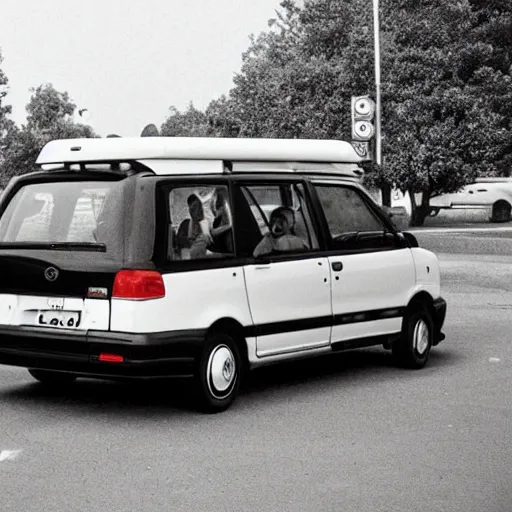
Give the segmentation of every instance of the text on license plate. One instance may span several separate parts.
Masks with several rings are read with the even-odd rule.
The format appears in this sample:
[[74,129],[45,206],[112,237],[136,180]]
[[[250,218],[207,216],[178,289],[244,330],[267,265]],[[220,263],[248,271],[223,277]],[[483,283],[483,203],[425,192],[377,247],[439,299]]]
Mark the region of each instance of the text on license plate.
[[37,323],[40,325],[68,328],[75,328],[79,327],[81,318],[79,312],[64,312],[60,311],[51,310],[47,311],[39,311],[37,318]]

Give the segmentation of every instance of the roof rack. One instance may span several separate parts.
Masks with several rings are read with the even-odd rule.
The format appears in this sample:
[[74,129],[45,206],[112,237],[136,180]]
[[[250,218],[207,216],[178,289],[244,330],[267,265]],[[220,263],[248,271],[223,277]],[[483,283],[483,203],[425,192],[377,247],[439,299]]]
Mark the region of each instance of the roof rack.
[[169,160],[190,160],[300,162],[358,163],[363,161],[349,142],[334,140],[296,139],[218,138],[193,137],[136,137],[132,138],[95,138],[55,140],[47,143],[38,156],[36,163],[40,165],[45,164],[91,162],[98,161]]

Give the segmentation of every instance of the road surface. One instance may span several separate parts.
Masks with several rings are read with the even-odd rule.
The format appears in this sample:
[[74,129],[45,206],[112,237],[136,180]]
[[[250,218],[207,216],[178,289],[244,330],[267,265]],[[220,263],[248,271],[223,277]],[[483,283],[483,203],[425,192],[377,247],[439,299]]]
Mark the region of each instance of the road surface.
[[53,392],[44,391],[23,369],[0,367],[0,506],[1,512],[129,512],[269,511],[353,512],[510,512],[512,508],[512,233],[416,233],[422,245],[439,251],[442,267],[443,293],[448,302],[445,341],[433,350],[429,366],[418,372],[395,368],[389,353],[376,347],[254,372],[250,387],[227,412],[215,416],[201,415],[188,408],[185,388],[177,384],[166,389],[81,380],[76,385]]

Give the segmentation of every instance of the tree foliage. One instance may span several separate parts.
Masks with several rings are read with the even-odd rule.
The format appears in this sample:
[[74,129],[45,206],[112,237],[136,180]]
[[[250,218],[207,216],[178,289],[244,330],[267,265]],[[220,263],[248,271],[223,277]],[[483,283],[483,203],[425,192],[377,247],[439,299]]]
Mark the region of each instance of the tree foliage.
[[[456,3],[439,0],[381,0],[381,15],[383,130],[383,164],[372,176],[373,183],[394,185],[413,195],[420,193],[421,203],[413,205],[414,223],[421,224],[428,213],[430,198],[446,192],[455,192],[479,174],[506,174],[511,172],[511,41],[510,3],[503,0],[462,0]],[[240,136],[259,137],[327,138],[350,139],[350,96],[374,93],[373,17],[367,1],[338,2],[331,0],[306,0],[302,7],[288,0],[283,2],[276,18],[270,21],[268,31],[252,38],[250,47],[243,56],[242,70],[236,76],[228,101]]]
[[[8,143],[7,136],[14,126],[14,124],[9,117],[11,113],[11,106],[4,103],[8,90],[8,79],[0,67],[0,168],[5,157],[6,145]],[[1,52],[0,53],[0,66],[3,60]]]
[[203,137],[208,135],[208,125],[207,118],[205,113],[195,108],[192,101],[184,112],[180,112],[176,107],[171,106],[169,110],[169,115],[161,127],[160,133],[164,136],[171,137]]
[[[419,204],[413,203],[413,222],[420,225],[429,212],[429,200],[437,195],[456,191],[480,174],[507,175],[512,171],[512,105],[511,58],[512,40],[511,3],[507,0],[462,0],[455,2],[440,0],[381,0],[381,40],[383,123],[383,166],[375,168],[368,183],[379,186],[392,185],[422,198]],[[343,2],[332,0],[305,0],[301,6],[291,0],[285,0],[269,24],[269,30],[251,38],[251,44],[243,56],[243,63],[228,97],[218,103],[212,102],[204,113],[190,106],[185,113],[173,111],[161,133],[213,136],[350,139],[350,97],[374,93],[374,49],[372,4],[366,0]]]
[[68,94],[59,92],[50,84],[46,84],[33,89],[30,99],[26,107],[27,113],[27,123],[19,127],[13,125],[4,138],[4,145],[3,158],[0,164],[0,179],[4,187],[13,176],[37,170],[35,162],[39,153],[46,143],[55,139],[65,139],[87,137],[95,137],[91,126],[75,123],[72,118],[77,106],[70,99]]
[[[422,200],[413,204],[413,222],[420,225],[429,211],[429,200],[439,194],[455,192],[480,174],[510,175],[512,170],[512,3],[508,0],[381,0],[381,34],[383,149],[383,166],[372,166],[369,184],[395,186]],[[372,9],[369,0],[305,0],[299,4],[293,0],[283,0],[267,30],[251,39],[229,94],[213,100],[203,111],[191,104],[183,112],[172,106],[161,128],[146,127],[143,136],[265,137],[285,138],[350,139],[350,97],[374,93],[374,50]],[[29,167],[43,144],[52,138],[94,136],[90,127],[73,123],[72,117],[76,107],[67,94],[58,92],[49,84],[36,87],[27,108],[27,124],[18,129],[9,120],[10,107],[3,104],[7,79],[0,71],[0,140],[4,141],[0,161],[3,179]]]

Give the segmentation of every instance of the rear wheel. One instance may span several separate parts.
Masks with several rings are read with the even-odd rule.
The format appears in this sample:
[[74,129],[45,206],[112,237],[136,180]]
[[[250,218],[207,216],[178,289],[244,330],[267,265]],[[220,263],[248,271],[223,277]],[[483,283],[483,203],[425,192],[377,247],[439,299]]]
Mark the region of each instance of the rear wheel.
[[400,338],[394,342],[392,349],[393,355],[399,365],[408,368],[419,369],[424,367],[427,363],[433,342],[434,326],[431,314],[426,306],[421,303],[413,303],[408,309],[404,317],[402,332]]
[[69,384],[75,381],[77,377],[72,374],[47,370],[29,369],[29,373],[38,381],[46,385],[55,386]]
[[234,339],[226,333],[216,333],[208,340],[199,363],[196,381],[197,391],[200,409],[209,413],[214,413],[223,411],[230,407],[237,395],[240,387],[241,375],[243,365],[238,347]]
[[504,200],[500,200],[493,204],[491,221],[496,223],[507,222],[511,221],[511,211],[512,209],[511,204]]

